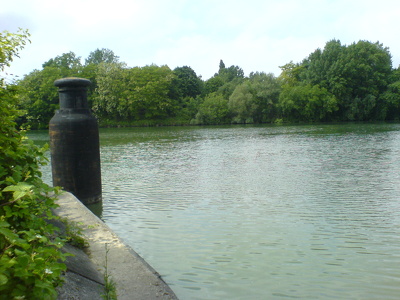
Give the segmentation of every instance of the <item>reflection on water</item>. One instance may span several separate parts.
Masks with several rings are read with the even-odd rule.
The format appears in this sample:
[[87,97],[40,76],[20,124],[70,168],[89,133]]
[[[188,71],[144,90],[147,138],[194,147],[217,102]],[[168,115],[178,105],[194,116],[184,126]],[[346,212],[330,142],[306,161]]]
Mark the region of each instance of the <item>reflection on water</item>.
[[363,125],[315,125],[311,126],[203,127],[110,129],[101,130],[101,145],[103,188],[103,219],[112,228],[162,275],[181,299],[399,299],[400,292],[400,124],[367,124]]

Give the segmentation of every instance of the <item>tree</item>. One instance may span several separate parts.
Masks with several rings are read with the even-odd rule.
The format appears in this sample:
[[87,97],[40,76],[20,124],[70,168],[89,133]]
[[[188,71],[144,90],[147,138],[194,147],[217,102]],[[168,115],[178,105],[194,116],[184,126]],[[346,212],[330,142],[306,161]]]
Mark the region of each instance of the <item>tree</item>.
[[90,52],[89,56],[85,60],[85,65],[81,68],[79,76],[90,80],[92,84],[88,88],[87,92],[88,102],[89,106],[92,108],[95,95],[95,92],[97,88],[97,80],[96,76],[99,65],[103,63],[110,64],[119,64],[119,57],[115,55],[112,50],[103,48],[104,49],[97,49],[94,51]]
[[225,69],[226,68],[224,63],[222,59],[221,58],[219,65],[219,69],[218,74],[221,74]]
[[101,63],[96,70],[97,87],[93,101],[93,110],[98,118],[103,119],[126,119],[130,117],[129,110],[130,109],[124,102],[126,91],[129,91],[129,84],[128,71],[124,63]]
[[273,74],[257,73],[251,73],[249,79],[238,85],[229,98],[228,106],[234,117],[234,121],[241,123],[258,123],[270,121],[277,117],[277,104],[280,91],[280,85],[278,80]]
[[287,64],[283,66],[280,66],[280,67],[282,71],[279,77],[279,81],[280,80],[282,85],[293,86],[297,85],[301,80],[301,78],[300,77],[305,68],[304,65],[292,63],[294,62],[292,61]]
[[14,57],[19,57],[18,55],[19,51],[23,49],[26,43],[30,42],[29,38],[30,34],[29,34],[28,30],[19,29],[18,33],[11,33],[7,31],[0,32],[0,72],[4,71],[5,67],[9,67]]
[[345,83],[342,76],[343,74],[343,69],[345,62],[345,55],[346,47],[341,45],[340,40],[332,40],[327,42],[323,50],[319,49],[310,54],[308,58],[303,61],[299,66],[301,66],[297,74],[299,80],[304,81],[308,84],[314,85],[317,84],[325,88],[339,96],[343,93],[342,89],[344,88],[343,84]]
[[175,74],[172,84],[171,88],[175,97],[176,98],[180,99],[188,97],[196,98],[195,97],[201,94],[202,90],[202,81],[197,75],[195,71],[191,68],[187,66],[177,67],[173,70],[174,76]]
[[326,89],[338,99],[339,103],[339,115],[342,120],[366,120],[375,119],[384,108],[382,94],[386,91],[392,67],[391,62],[391,56],[387,48],[383,47],[381,43],[373,43],[366,41],[360,41],[349,46],[344,46],[337,40],[333,40],[328,42],[323,50],[318,49],[313,53],[298,66],[301,68],[297,79],[305,84],[316,85]]
[[52,67],[61,69],[63,74],[67,74],[64,76],[69,76],[69,73],[73,72],[77,72],[82,67],[81,62],[81,57],[77,57],[75,53],[73,52],[68,52],[54,58],[53,58],[42,64],[43,69],[47,67]]
[[21,80],[17,83],[20,88],[19,96],[20,103],[26,112],[24,119],[24,123],[31,126],[33,128],[47,128],[50,120],[54,114],[55,110],[59,108],[59,96],[57,90],[54,86],[54,81],[63,77],[63,70],[55,67],[45,67],[42,71],[35,70],[28,74]]
[[193,69],[187,66],[178,67],[173,70],[174,77],[171,83],[169,97],[172,99],[176,100],[177,105],[171,115],[178,117],[180,120],[189,122],[190,120],[194,118],[197,111],[198,105],[198,101],[200,101],[199,95],[202,93],[203,85],[203,81],[197,75]]
[[389,83],[387,87],[387,90],[383,93],[382,98],[384,103],[386,104],[384,108],[382,113],[386,116],[386,119],[391,120],[398,120],[400,117],[400,67],[394,70],[389,78]]
[[138,67],[130,69],[130,79],[129,83],[130,91],[129,95],[127,99],[131,107],[134,118],[138,120],[161,119],[168,117],[176,107],[176,100],[170,99],[169,94],[170,88],[174,75],[168,66],[165,65],[160,67],[156,65],[151,65],[140,68]]
[[149,120],[162,119],[170,116],[177,105],[176,101],[169,97],[170,88],[174,75],[168,66],[160,66],[152,65],[143,67],[125,68],[124,64],[108,63],[101,63],[99,67],[97,78],[98,85],[97,94],[94,101],[94,110],[98,116],[119,120]]
[[271,122],[278,117],[278,101],[281,90],[281,85],[279,80],[271,73],[267,74],[262,72],[260,73],[256,72],[250,74],[249,80],[251,84],[251,90],[254,97],[259,108],[257,110],[253,116],[254,121],[259,123],[264,122]]
[[204,88],[203,92],[204,96],[218,91],[218,89],[224,85],[224,81],[223,80],[220,76],[216,75],[207,80],[204,84]]
[[324,88],[322,88],[317,85],[302,84],[298,84],[293,86],[289,85],[283,85],[279,98],[279,105],[282,111],[283,117],[291,121],[301,121],[310,122],[327,121],[331,120],[331,116],[338,108],[337,99]]
[[346,63],[343,69],[343,72],[346,79],[347,95],[343,97],[342,107],[348,119],[361,120],[367,120],[374,119],[380,109],[382,109],[382,100],[381,95],[386,91],[392,69],[391,55],[386,47],[381,44],[364,41],[355,42],[346,49]]
[[217,93],[212,93],[207,95],[203,103],[200,104],[198,114],[197,112],[195,123],[200,124],[223,124],[229,122],[229,116],[228,101],[221,95]]
[[253,95],[250,90],[251,90],[250,85],[248,81],[247,81],[237,86],[232,94],[229,98],[228,106],[233,115],[233,123],[253,123],[254,121],[253,116],[257,109],[258,108],[255,102]]
[[21,80],[19,80],[18,85],[21,89],[19,94],[20,102],[23,108],[27,113],[23,119],[26,123],[34,128],[47,128],[48,124],[59,104],[59,98],[57,90],[54,86],[54,81],[61,78],[74,76],[83,77],[82,71],[82,67],[80,63],[80,58],[76,56],[73,52],[69,52],[51,59],[42,64],[43,68],[42,70],[35,70],[28,74]]
[[216,92],[222,95],[227,100],[233,92],[235,90],[236,86],[243,82],[244,78],[244,74],[243,70],[239,67],[233,65],[228,68],[226,68],[222,60],[220,60],[219,69],[218,73],[215,73],[214,76],[209,79],[204,83],[203,96],[204,97],[212,93]]
[[109,49],[101,48],[103,49],[95,49],[97,50],[91,52],[85,61],[85,66],[92,64],[97,65],[101,63],[118,63],[119,61],[119,57],[115,55],[113,51]]
[[225,68],[220,69],[218,75],[221,76],[221,77],[225,83],[232,81],[235,79],[243,79],[244,77],[244,73],[242,69],[240,67],[232,65],[228,68],[223,67]]

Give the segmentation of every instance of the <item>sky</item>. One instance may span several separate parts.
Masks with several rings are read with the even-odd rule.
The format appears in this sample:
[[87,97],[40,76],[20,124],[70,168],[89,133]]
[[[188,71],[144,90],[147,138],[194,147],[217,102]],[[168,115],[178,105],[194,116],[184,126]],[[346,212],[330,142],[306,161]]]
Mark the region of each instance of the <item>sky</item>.
[[300,62],[318,48],[324,49],[326,42],[336,38],[346,45],[363,40],[382,43],[392,54],[393,67],[398,67],[400,63],[400,41],[398,32],[400,27],[400,1],[396,0],[244,0],[116,0],[109,1],[89,0],[71,0],[65,1],[43,0],[15,0],[3,2],[0,7],[0,31],[7,30],[14,33],[20,28],[29,29],[31,42],[20,53],[20,58],[15,58],[7,72],[19,76],[27,74],[36,69],[40,70],[43,63],[55,57],[71,51],[82,58],[82,64],[92,51],[104,48],[109,49],[130,67],[143,66],[152,64],[167,65],[172,69],[176,67],[189,66],[205,80],[213,76],[218,70],[221,58],[227,67],[234,65],[243,69],[245,75],[258,71],[280,75],[280,67],[290,62]]

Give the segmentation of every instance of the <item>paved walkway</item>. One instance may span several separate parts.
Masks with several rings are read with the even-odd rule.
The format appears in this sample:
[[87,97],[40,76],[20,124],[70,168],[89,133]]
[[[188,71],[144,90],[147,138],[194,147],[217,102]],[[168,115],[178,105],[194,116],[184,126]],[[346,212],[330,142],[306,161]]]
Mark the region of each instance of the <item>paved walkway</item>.
[[69,300],[88,299],[92,300],[101,299],[104,292],[104,274],[107,256],[108,275],[115,283],[119,300],[130,300],[177,299],[176,295],[162,279],[159,274],[128,246],[102,221],[97,217],[70,193],[64,192],[56,202],[61,206],[54,211],[59,217],[65,217],[70,221],[79,223],[83,229],[83,234],[90,247],[85,252],[67,244],[64,250],[75,255],[67,259],[67,267],[66,280],[63,286],[58,289],[59,295],[58,299]]

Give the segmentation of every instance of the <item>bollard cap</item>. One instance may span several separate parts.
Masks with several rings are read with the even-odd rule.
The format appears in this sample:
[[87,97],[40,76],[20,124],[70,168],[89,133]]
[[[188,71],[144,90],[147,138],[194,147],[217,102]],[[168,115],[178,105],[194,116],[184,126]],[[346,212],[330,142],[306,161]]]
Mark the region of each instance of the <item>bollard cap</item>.
[[65,87],[86,87],[90,85],[91,85],[91,81],[87,79],[75,77],[69,77],[65,78],[59,79],[54,82],[54,85],[60,88]]

